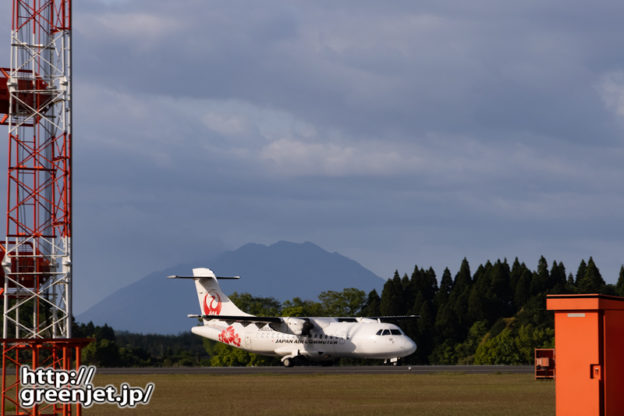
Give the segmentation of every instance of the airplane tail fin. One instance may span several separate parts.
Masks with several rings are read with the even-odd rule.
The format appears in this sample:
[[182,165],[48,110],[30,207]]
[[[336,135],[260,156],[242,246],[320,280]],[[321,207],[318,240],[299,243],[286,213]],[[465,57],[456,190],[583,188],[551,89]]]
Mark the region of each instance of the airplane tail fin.
[[[240,310],[221,289],[216,279],[222,279],[222,277],[217,277],[212,270],[205,268],[194,268],[192,277],[195,283],[201,314],[206,315],[217,316],[221,315],[228,316],[252,316]],[[179,278],[183,276],[169,276],[173,278]]]

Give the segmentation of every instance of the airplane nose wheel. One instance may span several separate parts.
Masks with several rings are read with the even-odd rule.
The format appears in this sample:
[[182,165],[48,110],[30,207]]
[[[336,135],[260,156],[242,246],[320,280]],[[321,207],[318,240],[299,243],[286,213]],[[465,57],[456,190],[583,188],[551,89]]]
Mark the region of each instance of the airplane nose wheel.
[[400,366],[401,364],[398,358],[391,358],[393,359],[388,359],[384,360],[384,365]]

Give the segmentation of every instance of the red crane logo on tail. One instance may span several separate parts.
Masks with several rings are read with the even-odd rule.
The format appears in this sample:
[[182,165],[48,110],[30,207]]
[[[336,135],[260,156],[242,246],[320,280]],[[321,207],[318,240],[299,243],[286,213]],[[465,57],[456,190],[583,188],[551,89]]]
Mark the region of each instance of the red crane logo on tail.
[[218,337],[219,341],[228,344],[234,345],[240,348],[241,342],[240,336],[234,330],[233,326],[230,326],[224,330],[220,333]]
[[220,315],[222,307],[222,302],[220,297],[218,293],[214,292],[208,292],[204,298],[203,307],[205,315]]

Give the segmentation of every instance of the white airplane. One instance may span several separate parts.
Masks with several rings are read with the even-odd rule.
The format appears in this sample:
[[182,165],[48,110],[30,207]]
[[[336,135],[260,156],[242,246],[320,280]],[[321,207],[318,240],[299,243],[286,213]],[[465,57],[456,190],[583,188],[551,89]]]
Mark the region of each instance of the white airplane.
[[416,344],[396,325],[384,321],[417,317],[413,316],[367,318],[363,317],[261,317],[251,315],[240,310],[221,290],[216,279],[238,279],[239,277],[217,277],[209,268],[194,268],[192,276],[169,276],[169,278],[194,278],[202,315],[189,314],[190,318],[202,318],[203,325],[194,327],[190,330],[195,334],[261,355],[278,356],[287,368],[306,361],[330,362],[340,357],[349,357],[373,359],[383,359],[387,363],[398,364],[398,360],[415,352]]

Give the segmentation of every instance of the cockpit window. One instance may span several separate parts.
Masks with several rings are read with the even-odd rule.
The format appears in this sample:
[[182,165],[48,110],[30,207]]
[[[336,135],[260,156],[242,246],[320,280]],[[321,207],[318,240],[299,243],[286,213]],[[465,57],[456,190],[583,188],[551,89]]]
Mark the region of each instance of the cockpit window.
[[403,335],[403,333],[398,329],[379,329],[376,333],[377,336],[384,335],[382,336],[397,335]]

